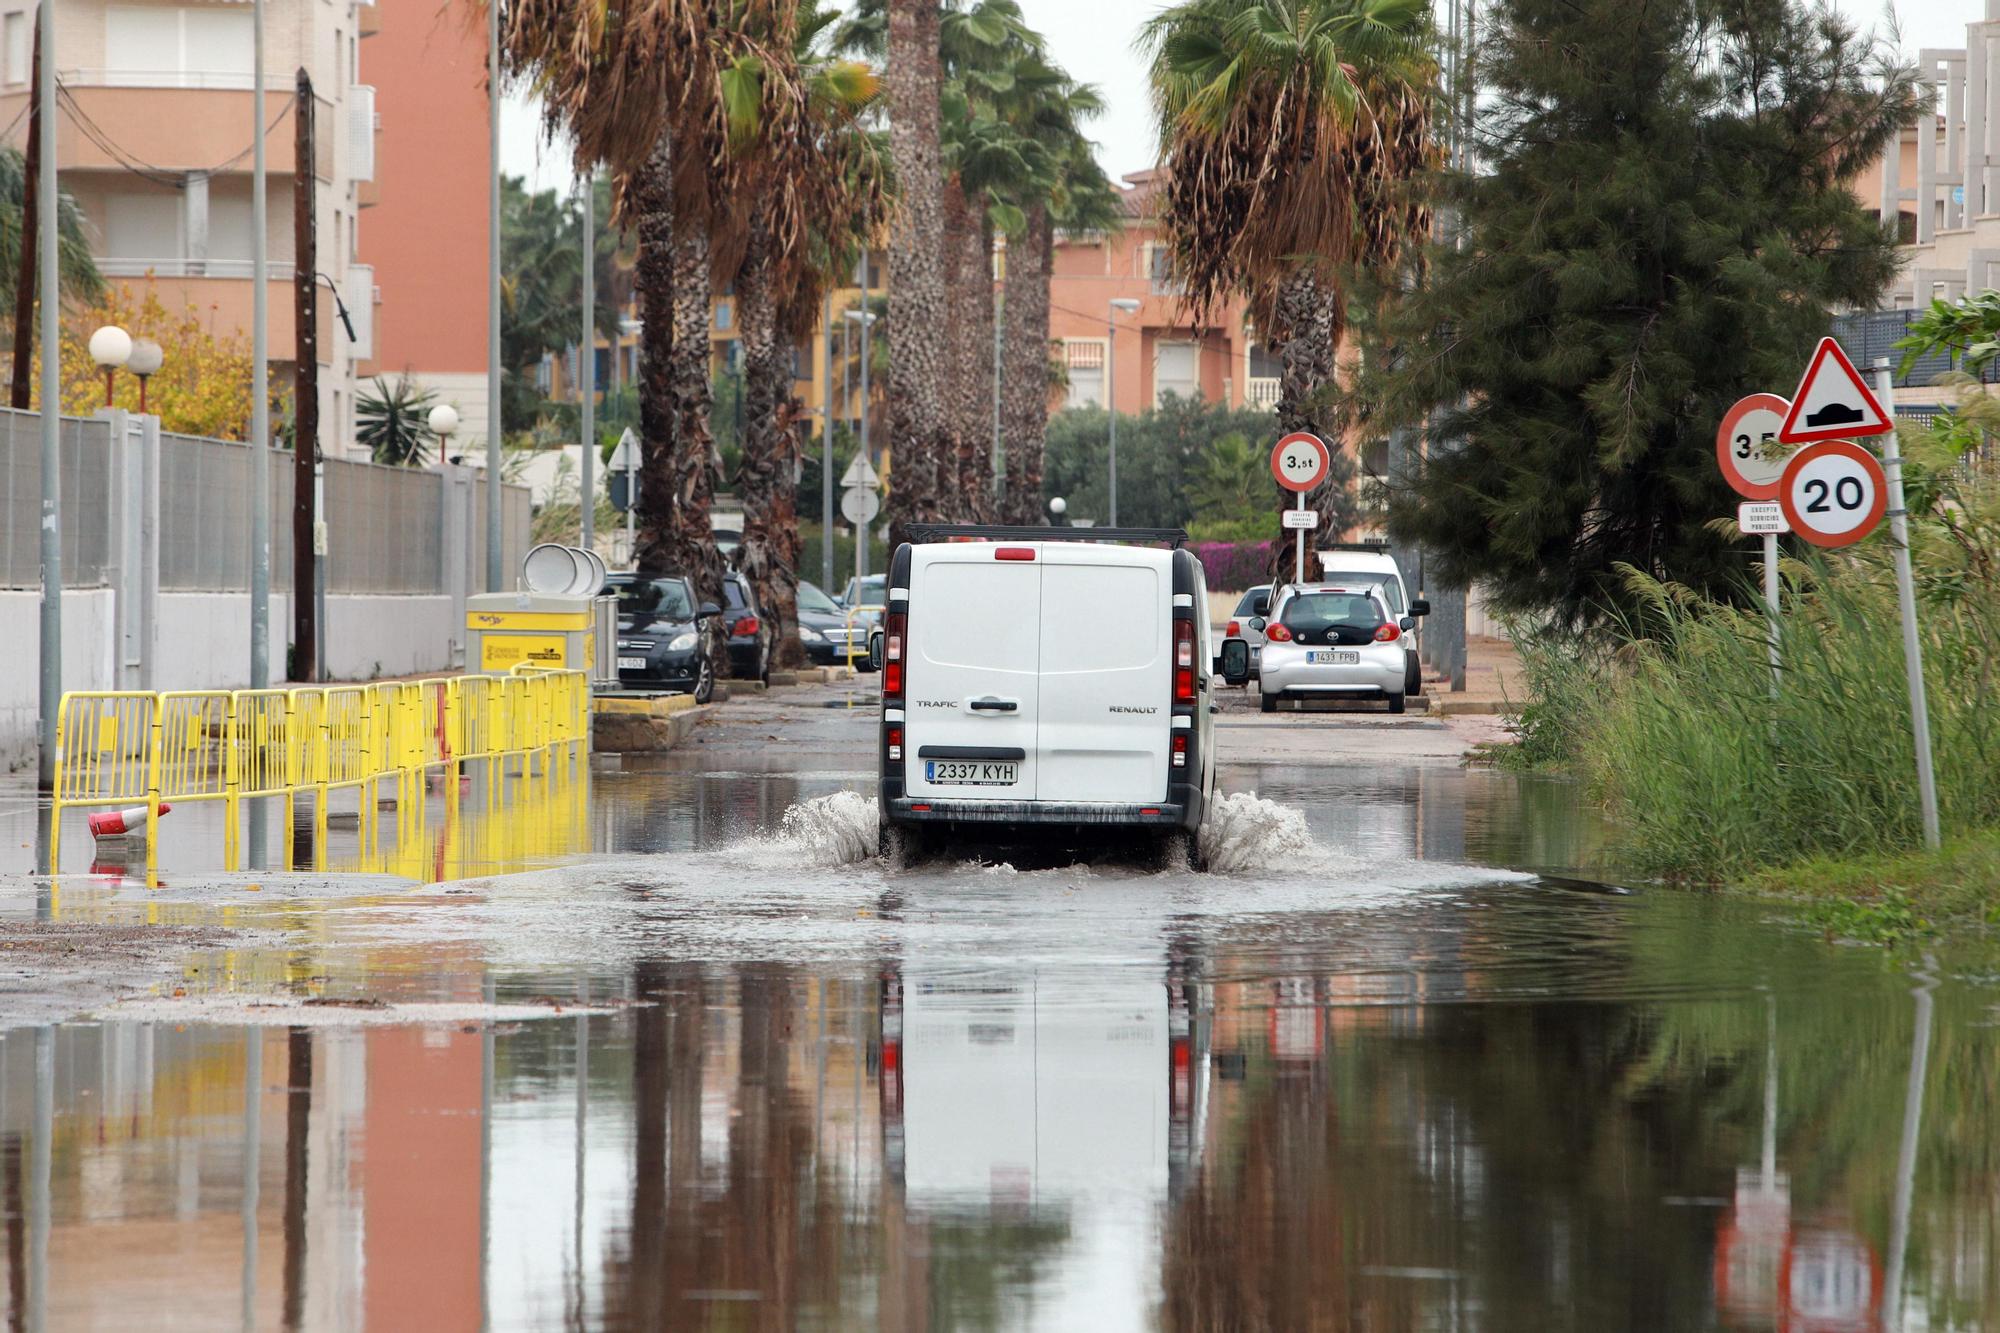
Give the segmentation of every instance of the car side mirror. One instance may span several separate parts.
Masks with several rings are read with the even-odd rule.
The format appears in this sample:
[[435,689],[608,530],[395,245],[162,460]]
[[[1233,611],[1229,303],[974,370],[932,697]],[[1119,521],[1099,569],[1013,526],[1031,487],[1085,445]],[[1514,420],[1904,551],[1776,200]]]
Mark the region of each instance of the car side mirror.
[[1250,655],[1248,643],[1240,638],[1234,638],[1223,641],[1221,652],[1221,672],[1225,681],[1232,685],[1242,685],[1249,679]]
[[1251,610],[1254,615],[1259,617],[1268,616],[1270,609],[1270,598],[1268,594],[1260,594],[1253,599]]
[[1267,623],[1266,618],[1260,615],[1252,618],[1249,624],[1250,628],[1256,631],[1262,632],[1266,627]]
[[1417,598],[1411,602],[1409,612],[1412,617],[1424,617],[1431,613],[1431,606],[1427,599]]
[[1415,627],[1415,618],[1412,614],[1402,617],[1399,623],[1399,628],[1404,631],[1412,631]]
[[721,608],[713,602],[704,602],[699,605],[696,614],[697,621],[721,615]]

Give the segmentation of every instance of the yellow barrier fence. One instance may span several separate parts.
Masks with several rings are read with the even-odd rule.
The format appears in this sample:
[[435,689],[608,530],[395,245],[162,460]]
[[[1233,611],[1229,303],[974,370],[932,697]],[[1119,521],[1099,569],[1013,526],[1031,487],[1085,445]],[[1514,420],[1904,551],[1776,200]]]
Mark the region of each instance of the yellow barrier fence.
[[225,805],[225,859],[233,869],[238,855],[241,800],[282,797],[287,804],[286,840],[289,849],[292,806],[301,791],[313,794],[315,848],[324,848],[330,791],[356,790],[363,842],[375,837],[378,782],[394,778],[399,811],[421,810],[434,773],[455,809],[461,765],[468,760],[520,761],[520,773],[552,776],[557,751],[580,753],[589,741],[590,690],[587,672],[535,669],[504,677],[467,676],[365,685],[218,692],[72,692],[60,701],[50,870],[58,869],[62,817],[70,810],[144,807],[148,870],[154,868],[160,805],[218,800]]

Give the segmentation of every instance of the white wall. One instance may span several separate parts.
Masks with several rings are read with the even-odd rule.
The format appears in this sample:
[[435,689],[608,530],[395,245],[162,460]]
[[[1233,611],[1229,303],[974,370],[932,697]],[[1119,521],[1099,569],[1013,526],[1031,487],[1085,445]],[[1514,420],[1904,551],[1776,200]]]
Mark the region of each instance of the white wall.
[[[0,590],[0,653],[0,768],[13,769],[34,764],[39,706],[39,592]],[[64,654],[63,686],[65,690],[104,690],[112,688],[113,599],[107,589],[90,589],[65,597],[63,621]]]
[[[330,675],[336,680],[361,680],[447,670],[454,666],[453,648],[464,632],[454,622],[451,597],[333,596],[328,598],[327,655]],[[160,595],[154,685],[159,690],[244,688],[249,676],[249,600],[246,593],[164,593]],[[34,763],[38,706],[39,594],[33,591],[0,591],[0,674],[0,769],[21,768]],[[115,688],[114,637],[116,622],[114,594],[105,588],[72,591],[64,597],[64,689],[103,690]],[[289,597],[274,592],[270,599],[270,662],[273,680],[283,679],[290,622]]]

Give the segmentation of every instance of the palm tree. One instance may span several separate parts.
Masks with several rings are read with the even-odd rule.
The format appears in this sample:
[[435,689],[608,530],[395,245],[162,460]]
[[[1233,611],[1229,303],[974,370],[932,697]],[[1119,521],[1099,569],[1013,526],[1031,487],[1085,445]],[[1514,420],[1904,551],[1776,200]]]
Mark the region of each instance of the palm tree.
[[572,136],[579,174],[606,164],[618,182],[618,213],[639,241],[633,279],[643,322],[639,390],[642,448],[636,565],[644,573],[678,572],[689,576],[701,599],[722,603],[724,567],[710,529],[709,512],[718,466],[707,420],[709,400],[709,236],[719,168],[727,162],[720,72],[741,53],[742,33],[718,24],[717,6],[704,0],[514,0],[506,15],[503,42],[511,71],[527,80],[541,97],[548,128]]
[[891,127],[891,147],[899,191],[898,216],[891,233],[889,315],[890,364],[889,415],[892,468],[887,510],[889,545],[901,543],[909,523],[938,519],[943,512],[937,487],[940,460],[954,456],[955,434],[946,418],[943,391],[948,371],[943,335],[949,318],[945,284],[940,109],[939,0],[888,0],[886,81]]
[[[1343,272],[1354,267],[1388,275],[1401,263],[1406,242],[1428,230],[1428,211],[1410,187],[1437,160],[1429,130],[1436,67],[1428,52],[1430,25],[1427,0],[1185,0],[1151,18],[1142,31],[1168,174],[1161,215],[1174,268],[1197,320],[1217,302],[1239,291],[1248,295],[1251,316],[1282,367],[1278,425],[1325,435],[1321,404],[1345,325]],[[1313,498],[1329,536],[1352,523],[1355,505],[1345,486],[1328,486]],[[1290,543],[1275,543],[1274,578],[1293,577]]]
[[357,441],[368,448],[373,462],[393,466],[422,467],[434,435],[428,425],[428,415],[436,396],[403,375],[391,386],[379,375],[356,397]]
[[735,270],[736,310],[744,359],[745,431],[737,487],[746,521],[736,559],[766,614],[776,625],[778,666],[802,663],[796,608],[799,551],[795,482],[805,416],[794,395],[790,347],[813,333],[828,285],[850,255],[858,220],[880,212],[879,173],[867,170],[870,141],[857,121],[878,93],[875,75],[860,63],[830,58],[822,42],[837,14],[807,0],[793,13],[774,16],[796,26],[765,33],[768,47],[788,57],[781,69],[756,56],[741,59],[724,72],[724,100],[731,108],[731,149],[739,164],[742,254]]

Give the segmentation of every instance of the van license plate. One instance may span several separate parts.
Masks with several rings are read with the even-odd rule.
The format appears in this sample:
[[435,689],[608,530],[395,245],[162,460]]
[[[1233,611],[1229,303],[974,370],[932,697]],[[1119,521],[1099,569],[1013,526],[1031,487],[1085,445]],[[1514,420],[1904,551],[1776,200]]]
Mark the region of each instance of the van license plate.
[[618,669],[623,670],[644,671],[647,665],[647,659],[643,657],[621,656],[617,660]]
[[1308,653],[1308,664],[1349,665],[1358,665],[1360,660],[1358,651],[1350,650],[1313,650]]
[[925,781],[934,785],[1011,785],[1016,782],[1018,764],[1011,762],[971,762],[926,760],[925,765]]

